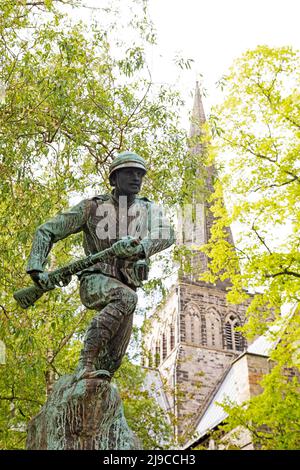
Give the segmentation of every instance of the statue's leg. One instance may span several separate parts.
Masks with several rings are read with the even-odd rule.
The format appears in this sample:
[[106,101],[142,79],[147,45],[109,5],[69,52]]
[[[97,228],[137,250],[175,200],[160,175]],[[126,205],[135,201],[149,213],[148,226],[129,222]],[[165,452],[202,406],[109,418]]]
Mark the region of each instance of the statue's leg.
[[103,369],[108,370],[112,376],[116,370],[120,367],[123,358],[126,352],[130,339],[132,331],[133,319],[133,314],[124,316],[121,322],[118,330],[114,336],[108,344],[107,353],[106,355],[101,355],[101,351],[96,362],[96,369]]
[[101,310],[93,319],[87,330],[81,355],[79,365],[79,369],[84,370],[82,378],[94,372],[95,368],[107,371],[111,374],[119,367],[129,342],[132,326],[132,320],[133,314],[137,301],[137,296],[134,290],[131,289],[118,280],[101,274],[96,273],[87,276],[82,280],[80,291],[82,301],[85,306],[90,309]]

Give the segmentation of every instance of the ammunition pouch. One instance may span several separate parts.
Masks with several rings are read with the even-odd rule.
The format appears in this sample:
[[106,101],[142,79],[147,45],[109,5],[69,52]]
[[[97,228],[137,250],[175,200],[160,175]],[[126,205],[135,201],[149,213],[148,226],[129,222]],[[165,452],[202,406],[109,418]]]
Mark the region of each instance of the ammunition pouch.
[[148,279],[149,271],[149,262],[148,262],[145,260],[138,260],[133,264],[134,278],[141,284],[143,280],[144,281]]

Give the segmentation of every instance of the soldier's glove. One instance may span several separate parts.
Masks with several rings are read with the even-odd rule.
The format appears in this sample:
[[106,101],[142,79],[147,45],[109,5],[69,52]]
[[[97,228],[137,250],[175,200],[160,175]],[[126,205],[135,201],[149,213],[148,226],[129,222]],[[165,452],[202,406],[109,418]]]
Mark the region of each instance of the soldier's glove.
[[124,237],[113,245],[114,252],[117,257],[122,258],[128,258],[137,256],[138,257],[143,257],[144,251],[143,247],[140,243],[138,239],[128,236],[129,237]]
[[29,273],[31,277],[31,278],[38,287],[41,287],[39,283],[39,276],[41,273],[41,271],[35,271],[37,270],[33,271],[29,272]]
[[[31,271],[29,274],[36,285],[40,288],[46,291],[51,290],[55,288],[55,283],[51,282],[49,279],[48,273],[39,271]],[[62,282],[61,286],[63,286],[67,285],[70,281],[71,277],[70,275],[70,278],[66,279]]]

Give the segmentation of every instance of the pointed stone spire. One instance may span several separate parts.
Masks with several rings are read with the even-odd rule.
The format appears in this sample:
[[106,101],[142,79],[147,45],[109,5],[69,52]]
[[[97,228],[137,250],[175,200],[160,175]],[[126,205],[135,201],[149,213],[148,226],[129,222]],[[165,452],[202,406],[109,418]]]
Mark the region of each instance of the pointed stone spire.
[[[189,138],[191,139],[189,151],[190,157],[194,155],[199,162],[195,172],[195,177],[199,178],[199,186],[193,192],[191,204],[193,213],[195,214],[195,219],[184,241],[188,244],[192,243],[196,248],[208,242],[214,220],[214,216],[210,209],[209,196],[214,192],[213,180],[216,174],[215,165],[204,166],[203,160],[197,157],[203,155],[206,144],[201,143],[202,127],[206,120],[200,89],[198,81],[196,83],[193,107],[192,111]],[[196,249],[192,259],[192,264],[195,272],[191,276],[192,280],[197,282],[199,272],[207,270],[208,261],[207,257],[204,253],[200,252]],[[230,227],[227,228],[228,236],[228,241],[233,245],[233,241]]]
[[197,80],[196,84],[194,98],[193,110],[192,110],[190,130],[189,137],[191,138],[201,134],[201,125],[203,125],[206,121],[206,119],[200,90],[199,86],[199,82]]
[[[185,237],[184,242],[188,245],[192,243],[195,248],[208,242],[208,226],[207,215],[205,210],[206,204],[206,193],[208,192],[209,180],[208,170],[201,162],[201,156],[204,151],[204,147],[201,142],[202,126],[206,121],[205,114],[198,81],[196,83],[193,106],[190,119],[189,146],[189,150],[187,158],[193,158],[193,166],[198,162],[197,166],[193,169],[195,170],[194,177],[199,178],[203,175],[203,183],[199,183],[199,187],[195,187],[192,194],[189,208],[194,215],[193,220],[189,229],[185,231]],[[205,255],[196,250],[196,254],[193,255],[192,262],[195,266],[198,273],[206,269],[207,264],[207,260]],[[193,219],[189,215],[187,219]],[[192,156],[196,156],[195,160]],[[200,257],[201,262],[199,266]],[[184,209],[187,210],[188,206]]]

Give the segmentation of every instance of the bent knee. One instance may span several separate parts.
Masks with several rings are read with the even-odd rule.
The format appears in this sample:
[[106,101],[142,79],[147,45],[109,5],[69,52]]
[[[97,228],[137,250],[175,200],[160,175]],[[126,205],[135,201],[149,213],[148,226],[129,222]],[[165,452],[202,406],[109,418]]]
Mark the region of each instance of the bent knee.
[[127,313],[132,313],[134,310],[136,306],[138,299],[136,292],[131,289],[126,287],[123,288],[117,289],[116,296],[116,298],[119,308],[123,311]]
[[134,310],[137,304],[138,298],[136,292],[129,288],[125,289],[124,290],[124,295],[122,299],[126,304],[127,305],[129,310]]

